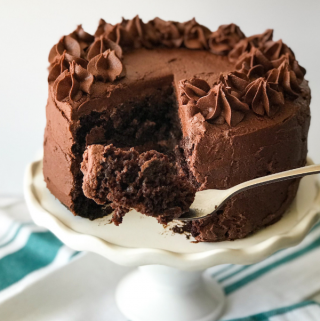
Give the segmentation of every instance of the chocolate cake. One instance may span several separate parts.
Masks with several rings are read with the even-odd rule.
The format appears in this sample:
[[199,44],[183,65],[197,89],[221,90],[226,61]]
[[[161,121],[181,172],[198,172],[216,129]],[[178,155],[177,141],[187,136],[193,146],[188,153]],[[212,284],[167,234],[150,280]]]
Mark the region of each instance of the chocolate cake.
[[[206,189],[225,189],[254,178],[302,166],[306,163],[308,130],[310,121],[310,90],[304,76],[306,71],[298,63],[292,50],[280,40],[273,40],[273,30],[267,30],[263,33],[248,37],[234,24],[221,26],[214,32],[192,20],[182,23],[162,20],[157,18],[145,23],[138,17],[112,25],[101,20],[94,36],[85,32],[81,26],[54,45],[49,54],[49,96],[47,106],[47,123],[45,133],[43,171],[50,192],[75,214],[92,220],[111,214],[113,222],[118,225],[129,210],[133,208],[142,213],[154,217],[163,225],[186,212],[193,201],[195,192]],[[195,221],[185,226],[198,241],[218,241],[242,238],[280,219],[296,195],[299,180],[290,180],[253,189],[235,196],[220,210],[208,218]]]

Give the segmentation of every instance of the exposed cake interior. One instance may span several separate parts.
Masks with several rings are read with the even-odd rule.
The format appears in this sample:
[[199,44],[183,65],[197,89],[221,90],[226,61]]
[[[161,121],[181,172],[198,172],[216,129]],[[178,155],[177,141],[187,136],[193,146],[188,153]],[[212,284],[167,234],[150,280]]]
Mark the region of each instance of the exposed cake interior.
[[[133,208],[147,215],[157,216],[162,224],[186,212],[193,201],[195,191],[193,187],[179,171],[176,165],[176,150],[182,135],[178,115],[176,98],[171,85],[163,88],[155,88],[152,95],[145,96],[134,101],[128,101],[111,110],[107,110],[100,112],[92,112],[88,115],[80,119],[80,124],[77,134],[76,144],[73,146],[74,152],[79,158],[79,163],[83,161],[82,172],[78,167],[74,167],[75,175],[78,179],[74,191],[75,204],[79,204],[77,210],[88,216],[100,217],[109,214],[114,210],[113,220],[117,225],[121,222],[124,214]],[[102,147],[89,149],[91,145]],[[97,166],[103,163],[97,173]],[[100,149],[106,145],[104,152]],[[88,167],[88,161],[92,166]]]
[[123,216],[132,208],[144,214],[157,217],[159,222],[164,224],[179,216],[188,210],[194,198],[194,189],[190,183],[182,176],[180,176],[173,160],[170,161],[170,157],[154,150],[140,153],[133,148],[129,150],[117,148],[112,145],[90,145],[85,152],[81,168],[84,174],[83,187],[84,194],[89,198],[93,199],[97,204],[105,205],[108,201],[112,201],[111,206],[114,210],[112,218],[113,222],[117,225],[122,222]]

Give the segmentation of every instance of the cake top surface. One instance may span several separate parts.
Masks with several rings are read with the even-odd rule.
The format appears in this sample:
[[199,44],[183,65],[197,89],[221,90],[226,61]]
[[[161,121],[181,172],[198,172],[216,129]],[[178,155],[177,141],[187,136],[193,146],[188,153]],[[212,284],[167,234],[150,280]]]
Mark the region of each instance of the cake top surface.
[[114,26],[101,19],[94,36],[86,33],[80,25],[74,32],[61,38],[57,44],[52,47],[49,56],[50,67],[48,80],[54,97],[57,104],[67,117],[75,119],[93,110],[99,111],[101,105],[95,98],[105,98],[110,105],[132,98],[155,87],[174,82],[180,106],[184,106],[188,117],[200,116],[203,121],[217,126],[225,124],[231,128],[237,126],[249,113],[265,119],[272,119],[286,103],[296,102],[308,96],[307,83],[304,79],[305,69],[299,65],[292,50],[280,40],[274,42],[272,29],[268,29],[264,33],[246,37],[236,24],[223,25],[213,32],[193,19],[183,23],[162,20],[157,18],[145,23],[137,16],[130,20],[123,20]]

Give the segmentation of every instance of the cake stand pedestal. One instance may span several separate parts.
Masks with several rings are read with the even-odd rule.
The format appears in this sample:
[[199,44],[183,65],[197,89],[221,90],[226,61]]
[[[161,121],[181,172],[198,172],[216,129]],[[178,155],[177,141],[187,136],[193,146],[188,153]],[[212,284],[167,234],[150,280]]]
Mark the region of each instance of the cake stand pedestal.
[[122,279],[118,286],[116,293],[116,299],[118,306],[124,315],[132,320],[143,321],[162,321],[166,320],[179,321],[210,321],[217,320],[223,310],[225,303],[225,297],[221,288],[214,279],[205,274],[202,270],[193,272],[181,270],[161,265],[151,265],[147,266],[142,266],[132,272]]
[[278,250],[298,244],[320,218],[320,190],[316,176],[305,177],[301,181],[297,196],[289,210],[279,222],[245,239],[231,242],[207,243],[194,243],[184,235],[172,234],[170,226],[165,229],[154,219],[132,211],[125,216],[123,224],[117,227],[109,223],[108,217],[92,221],[79,217],[75,217],[48,192],[43,179],[41,161],[35,161],[27,167],[24,184],[25,198],[32,217],[35,223],[48,229],[67,245],[75,250],[95,252],[120,265],[139,267],[119,282],[116,293],[116,301],[123,314],[131,321],[216,321],[223,311],[226,301],[222,289],[205,270],[218,264],[253,264],[266,258]]

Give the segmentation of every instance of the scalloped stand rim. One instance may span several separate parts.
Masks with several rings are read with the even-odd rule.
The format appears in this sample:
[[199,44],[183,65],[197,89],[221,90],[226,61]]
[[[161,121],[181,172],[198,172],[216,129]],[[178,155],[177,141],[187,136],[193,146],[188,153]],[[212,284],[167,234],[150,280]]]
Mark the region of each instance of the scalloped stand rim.
[[130,273],[121,280],[116,291],[116,301],[120,310],[129,320],[136,321],[199,321],[212,321],[217,320],[223,311],[226,300],[222,289],[215,280],[201,271],[193,272],[182,271],[169,267],[157,265],[139,267]]

